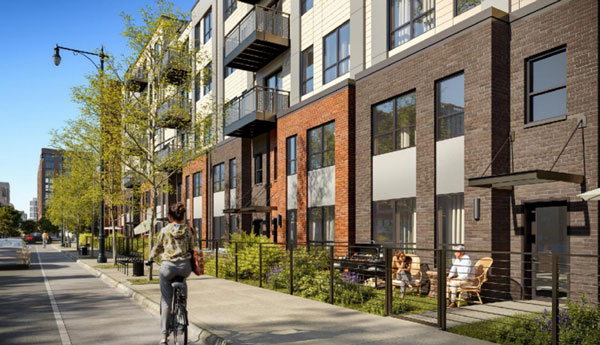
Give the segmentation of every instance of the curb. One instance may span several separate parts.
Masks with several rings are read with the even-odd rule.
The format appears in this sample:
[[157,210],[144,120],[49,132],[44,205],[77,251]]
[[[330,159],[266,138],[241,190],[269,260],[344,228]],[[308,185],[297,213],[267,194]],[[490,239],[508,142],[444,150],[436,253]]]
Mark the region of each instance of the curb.
[[[149,298],[128,286],[85,263],[76,256],[57,247],[53,247],[86,270],[95,277],[100,279],[110,286],[133,300],[139,305],[147,309],[154,314],[160,316],[160,305]],[[199,340],[200,344],[207,345],[234,345],[223,338],[205,329],[194,324],[190,323],[188,327],[189,334],[189,338]]]

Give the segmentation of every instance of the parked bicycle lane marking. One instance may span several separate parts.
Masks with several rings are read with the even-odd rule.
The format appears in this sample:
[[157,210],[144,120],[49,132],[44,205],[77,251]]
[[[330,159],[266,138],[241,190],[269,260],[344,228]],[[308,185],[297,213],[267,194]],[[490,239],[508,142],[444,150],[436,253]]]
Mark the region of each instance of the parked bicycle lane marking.
[[62,345],[72,345],[71,341],[68,334],[66,327],[63,320],[57,303],[55,299],[44,269],[40,255],[36,245],[36,253],[38,258],[38,262],[44,279],[46,289],[49,297],[53,312],[59,332],[61,339]]

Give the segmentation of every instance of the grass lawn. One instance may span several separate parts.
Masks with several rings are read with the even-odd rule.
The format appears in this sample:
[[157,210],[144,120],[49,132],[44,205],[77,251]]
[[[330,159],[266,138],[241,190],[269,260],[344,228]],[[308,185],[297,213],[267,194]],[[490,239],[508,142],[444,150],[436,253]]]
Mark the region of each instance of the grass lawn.
[[477,322],[469,324],[465,324],[453,327],[447,330],[453,333],[483,340],[496,343],[503,344],[502,340],[498,336],[501,330],[505,329],[511,325],[513,325],[517,319],[531,319],[539,314],[530,313],[532,314],[520,314],[508,317],[501,317],[486,321]]

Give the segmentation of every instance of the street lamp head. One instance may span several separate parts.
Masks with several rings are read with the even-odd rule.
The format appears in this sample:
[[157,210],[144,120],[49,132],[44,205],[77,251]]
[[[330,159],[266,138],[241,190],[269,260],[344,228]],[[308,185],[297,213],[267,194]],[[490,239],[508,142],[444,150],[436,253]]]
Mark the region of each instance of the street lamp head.
[[54,48],[55,52],[53,56],[53,61],[56,66],[60,66],[59,65],[61,61],[61,57],[59,53],[59,47],[58,45]]

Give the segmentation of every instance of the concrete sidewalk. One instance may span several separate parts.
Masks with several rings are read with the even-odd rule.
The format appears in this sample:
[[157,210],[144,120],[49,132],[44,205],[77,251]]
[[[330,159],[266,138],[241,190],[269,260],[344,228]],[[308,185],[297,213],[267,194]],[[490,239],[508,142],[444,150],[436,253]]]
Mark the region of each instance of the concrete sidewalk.
[[[445,332],[433,327],[394,318],[373,315],[269,290],[208,276],[199,277],[192,275],[188,281],[188,308],[191,322],[196,326],[192,329],[193,339],[200,337],[202,342],[208,344],[355,344],[383,345],[400,344],[458,344],[465,345],[490,343]],[[97,265],[95,258],[78,258],[75,249],[61,249],[67,254],[76,260],[90,271],[114,287],[129,295],[141,304],[157,312],[160,295],[158,284],[132,285],[127,282],[128,277],[114,269],[98,269],[93,267]]]

